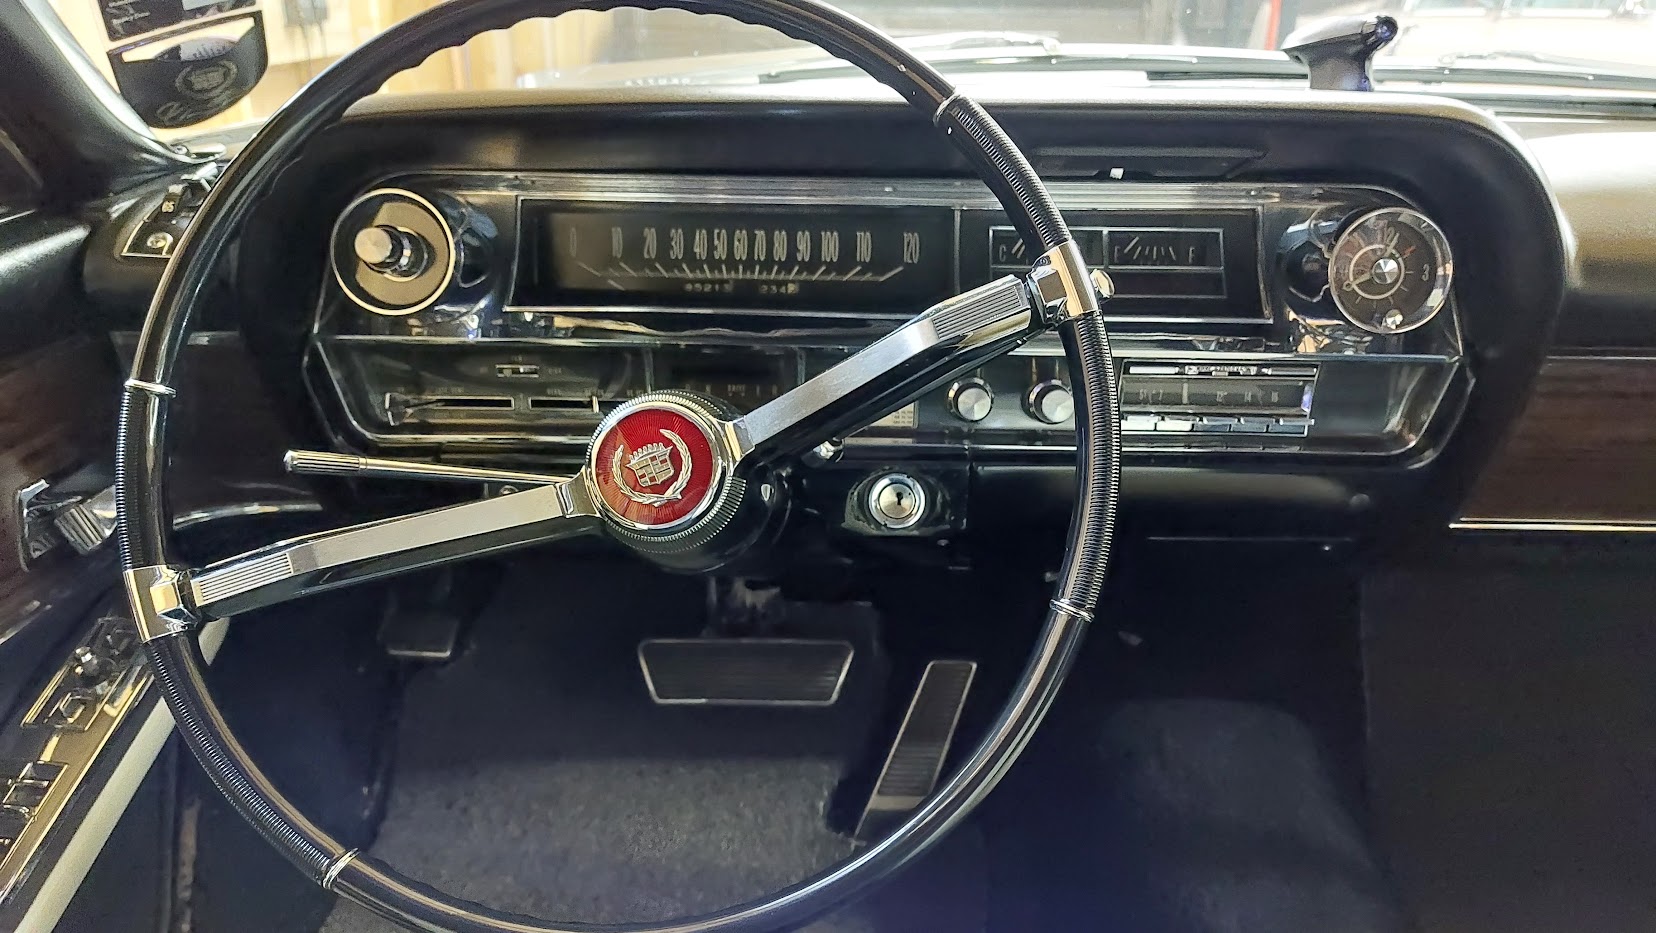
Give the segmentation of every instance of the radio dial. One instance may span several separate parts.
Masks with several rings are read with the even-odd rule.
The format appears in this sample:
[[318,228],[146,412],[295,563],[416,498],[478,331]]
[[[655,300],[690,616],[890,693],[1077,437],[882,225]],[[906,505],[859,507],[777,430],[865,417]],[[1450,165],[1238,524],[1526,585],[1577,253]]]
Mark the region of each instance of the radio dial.
[[1024,409],[1030,417],[1047,424],[1056,425],[1071,419],[1074,414],[1074,400],[1069,388],[1055,379],[1035,384],[1024,397]]
[[949,390],[948,401],[951,412],[959,419],[972,423],[980,422],[988,416],[993,407],[994,397],[992,390],[982,379],[970,378],[955,383]]

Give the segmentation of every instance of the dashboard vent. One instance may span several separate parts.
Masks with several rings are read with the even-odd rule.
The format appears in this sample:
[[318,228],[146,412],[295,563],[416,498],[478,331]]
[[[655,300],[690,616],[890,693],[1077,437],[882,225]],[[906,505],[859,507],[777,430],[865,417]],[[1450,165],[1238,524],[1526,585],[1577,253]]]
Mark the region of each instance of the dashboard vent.
[[1249,163],[1264,156],[1264,150],[1224,147],[1199,147],[1176,149],[1144,147],[1050,146],[1035,149],[1032,158],[1036,171],[1045,178],[1101,178],[1121,180],[1220,180],[1233,176]]

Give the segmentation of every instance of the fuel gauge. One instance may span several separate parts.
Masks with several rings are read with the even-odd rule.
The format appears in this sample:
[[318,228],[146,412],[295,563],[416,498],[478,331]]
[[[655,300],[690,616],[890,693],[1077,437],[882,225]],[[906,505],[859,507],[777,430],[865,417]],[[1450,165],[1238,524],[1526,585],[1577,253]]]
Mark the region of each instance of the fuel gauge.
[[1429,322],[1447,301],[1454,269],[1448,243],[1436,225],[1417,211],[1403,208],[1384,208],[1364,214],[1346,228],[1337,241],[1329,261],[1329,287],[1337,307],[1347,319],[1360,328],[1376,334],[1389,335],[1413,330]]

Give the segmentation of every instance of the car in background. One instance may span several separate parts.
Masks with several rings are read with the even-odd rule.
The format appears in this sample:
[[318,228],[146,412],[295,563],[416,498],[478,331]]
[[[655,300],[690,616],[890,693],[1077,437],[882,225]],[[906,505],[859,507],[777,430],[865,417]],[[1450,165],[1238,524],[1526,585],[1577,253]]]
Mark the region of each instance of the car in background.
[[1406,0],[1394,11],[1402,26],[1400,36],[1381,54],[1395,58],[1440,60],[1446,57],[1464,61],[1465,50],[1476,49],[1480,57],[1530,59],[1557,65],[1574,58],[1579,64],[1611,62],[1637,64],[1648,61],[1652,40],[1656,38],[1656,20],[1644,0],[1499,0],[1493,3],[1476,0]]

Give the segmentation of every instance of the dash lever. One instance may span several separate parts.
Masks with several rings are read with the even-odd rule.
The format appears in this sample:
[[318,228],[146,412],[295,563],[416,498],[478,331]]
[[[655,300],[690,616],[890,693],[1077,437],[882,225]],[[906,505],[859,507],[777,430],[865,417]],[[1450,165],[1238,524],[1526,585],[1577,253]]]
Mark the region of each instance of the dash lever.
[[320,451],[290,450],[284,455],[284,464],[289,472],[296,474],[414,479],[454,482],[491,482],[530,485],[546,485],[565,481],[568,477],[505,470],[385,459]]

